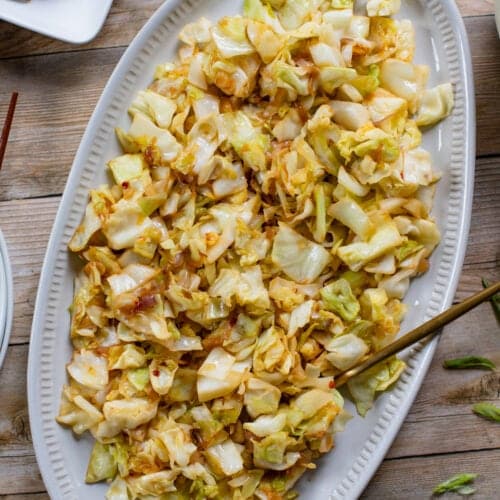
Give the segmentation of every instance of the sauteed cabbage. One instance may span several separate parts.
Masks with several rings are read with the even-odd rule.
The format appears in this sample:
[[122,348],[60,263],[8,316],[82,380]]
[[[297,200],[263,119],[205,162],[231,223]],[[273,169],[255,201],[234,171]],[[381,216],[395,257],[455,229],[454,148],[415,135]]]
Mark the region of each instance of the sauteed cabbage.
[[[165,498],[294,499],[293,485],[307,469],[315,469],[315,459],[334,448],[334,436],[348,420],[334,377],[394,340],[406,309],[402,301],[412,277],[425,272],[441,236],[430,214],[437,175],[428,152],[422,148],[420,126],[431,126],[451,113],[454,92],[449,82],[427,90],[428,67],[412,63],[416,40],[411,21],[388,18],[399,9],[400,0],[368,0],[365,15],[354,14],[352,0],[245,0],[243,16],[226,17],[214,23],[203,18],[181,30],[178,60],[158,66],[151,86],[137,95],[130,108],[131,128],[116,132],[124,153],[108,163],[112,183],[92,190],[84,218],[68,245],[84,264],[76,280],[71,315],[71,339],[74,350],[57,420],[79,434],[89,431],[95,439],[85,481],[109,481],[108,500]],[[393,358],[349,382],[349,390],[362,416],[369,410],[377,393],[390,387],[405,368],[403,361]]]

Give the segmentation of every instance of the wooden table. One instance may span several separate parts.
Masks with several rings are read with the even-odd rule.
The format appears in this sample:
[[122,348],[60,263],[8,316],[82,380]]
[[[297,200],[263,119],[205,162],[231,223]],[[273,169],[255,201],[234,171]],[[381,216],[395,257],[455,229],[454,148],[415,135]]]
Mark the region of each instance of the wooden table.
[[[32,315],[39,275],[48,237],[74,155],[90,115],[111,72],[129,42],[162,0],[116,0],[101,35],[85,46],[67,45],[0,22],[0,118],[5,115],[11,91],[19,90],[20,98],[0,179],[0,223],[10,249],[15,285],[15,316],[8,355],[0,376],[0,499],[47,499],[32,447],[26,397],[26,364]],[[441,366],[443,359],[474,353],[487,355],[500,365],[500,331],[489,304],[485,304],[444,330],[437,353],[420,392],[399,434],[379,470],[363,495],[367,499],[427,499],[434,485],[456,472],[479,472],[476,498],[499,499],[500,426],[472,415],[470,408],[474,402],[486,400],[499,403],[500,395],[500,374],[475,371],[446,372]],[[500,47],[493,16],[493,0],[458,0],[470,39],[473,57],[477,100],[477,149],[476,178],[471,230],[466,259],[456,299],[460,300],[479,289],[482,275],[493,281],[500,277]]]

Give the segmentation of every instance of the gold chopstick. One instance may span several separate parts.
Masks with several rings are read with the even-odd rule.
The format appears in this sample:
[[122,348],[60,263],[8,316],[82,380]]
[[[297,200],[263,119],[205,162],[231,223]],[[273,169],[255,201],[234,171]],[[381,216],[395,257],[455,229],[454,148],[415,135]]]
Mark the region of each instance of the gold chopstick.
[[459,304],[455,305],[401,337],[359,364],[343,372],[335,377],[335,387],[339,387],[343,385],[351,378],[368,369],[383,360],[403,350],[411,345],[428,336],[436,333],[441,328],[493,296],[500,291],[500,282],[497,283],[469,297]]

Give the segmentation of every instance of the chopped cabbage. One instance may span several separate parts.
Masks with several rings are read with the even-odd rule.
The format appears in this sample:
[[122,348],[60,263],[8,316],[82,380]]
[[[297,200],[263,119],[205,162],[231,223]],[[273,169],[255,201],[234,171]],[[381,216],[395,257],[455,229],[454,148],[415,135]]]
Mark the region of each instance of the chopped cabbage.
[[106,500],[129,500],[129,496],[127,483],[121,478],[117,477],[111,484],[109,488],[106,493]]
[[260,416],[254,421],[243,424],[243,427],[251,432],[255,435],[259,437],[264,437],[273,433],[281,431],[285,426],[287,422],[287,417],[285,413],[279,413],[275,415],[264,415]]
[[290,30],[295,29],[302,25],[305,21],[309,19],[322,3],[322,0],[287,0],[277,13],[282,24],[285,29]]
[[173,135],[167,130],[157,127],[147,116],[139,112],[135,113],[133,121],[128,133],[131,138],[139,144],[141,149],[145,149],[149,147],[157,148],[159,152],[159,159],[162,161],[170,161],[176,158],[180,152],[181,148]]
[[411,112],[417,111],[417,103],[424,89],[428,76],[428,68],[423,66],[418,66],[408,62],[396,59],[387,59],[381,64],[380,75],[381,86],[392,93],[404,99],[408,102],[408,106]]
[[281,396],[281,393],[279,389],[273,385],[259,378],[253,377],[247,381],[247,388],[244,395],[244,402],[247,411],[252,418],[255,418],[263,414],[271,414],[276,412],[278,408]]
[[209,294],[215,297],[222,297],[224,301],[231,303],[232,296],[234,297],[237,303],[242,306],[251,306],[260,310],[269,308],[270,304],[268,293],[263,283],[261,270],[259,266],[246,267],[245,273],[234,270],[224,268],[209,289]]
[[121,185],[125,182],[131,181],[131,180],[140,176],[143,172],[145,168],[145,164],[143,156],[140,154],[126,154],[111,160],[108,164],[116,184]]
[[248,116],[241,112],[227,113],[223,115],[224,121],[224,131],[231,145],[249,168],[256,170],[264,170],[266,163],[265,155],[269,145],[269,138],[253,126]]
[[337,337],[328,344],[327,349],[329,353],[326,357],[330,363],[340,370],[344,371],[356,364],[369,352],[369,346],[360,338],[353,334],[347,334]]
[[169,127],[177,107],[175,101],[150,90],[139,92],[129,111],[133,114],[136,112],[140,112],[152,118],[158,127],[165,129]]
[[118,470],[116,462],[111,451],[112,445],[103,444],[98,441],[96,441],[92,450],[87,469],[86,477],[85,481],[88,483],[93,483],[108,479],[113,479],[117,473]]
[[73,360],[67,367],[68,372],[74,380],[86,387],[97,390],[104,389],[108,382],[108,367],[106,361],[106,359],[99,356],[90,351],[82,351],[79,353],[74,353]]
[[168,428],[159,432],[159,436],[167,449],[170,463],[171,466],[177,465],[181,467],[184,467],[188,465],[191,455],[195,452],[197,448],[191,441],[189,433],[190,428],[186,425],[178,425],[170,419],[164,426]]
[[390,16],[397,13],[399,11],[401,4],[401,0],[368,0],[366,7],[368,15],[372,17],[375,16]]
[[237,362],[235,358],[220,347],[216,347],[209,354],[201,366],[198,370],[197,392],[199,400],[202,402],[217,398],[231,393],[242,381],[246,371],[249,367],[249,362],[245,361]]
[[[453,87],[448,82],[426,89],[430,68],[413,62],[417,41],[412,21],[390,17],[400,9],[400,0],[244,0],[242,14],[190,23],[181,30],[178,58],[158,65],[148,88],[138,92],[129,106],[130,127],[115,132],[123,153],[107,163],[110,184],[92,190],[81,222],[68,244],[82,266],[76,275],[69,332],[74,354],[67,366],[68,382],[63,388],[57,421],[79,435],[88,431],[96,440],[87,468],[86,482],[107,481],[109,500],[213,498],[254,499],[295,498],[294,483],[334,446],[334,434],[343,430],[349,417],[334,386],[336,376],[394,341],[407,308],[402,301],[412,279],[429,269],[431,253],[440,242],[438,223],[431,218],[433,198],[439,178],[419,127],[431,126],[448,116],[453,109]],[[393,358],[349,381],[349,390],[360,414],[366,414],[376,395],[397,380],[405,365]]]
[[206,452],[207,459],[217,473],[229,476],[233,475],[243,470],[243,461],[241,456],[241,452],[236,444],[231,440],[229,439],[221,443],[214,445],[208,448]]
[[275,237],[273,246],[272,255],[273,262],[283,270],[289,277],[298,282],[303,283],[309,283],[314,281],[322,272],[329,262],[331,258],[330,254],[320,245],[313,242],[304,237],[283,223],[280,224],[278,233]]
[[353,321],[359,313],[360,309],[359,303],[353,294],[349,282],[345,279],[342,278],[329,284],[321,290],[321,297],[326,308],[340,315],[345,321]]
[[257,342],[253,355],[253,370],[256,375],[266,381],[274,383],[283,381],[290,372],[293,362],[293,357],[290,351],[287,339],[283,330],[278,327],[272,326],[261,334]]
[[260,468],[279,471],[289,469],[299,460],[300,454],[296,452],[286,452],[287,446],[293,443],[293,439],[289,437],[286,432],[280,431],[267,436],[260,441],[253,441],[253,458],[255,466]]
[[255,48],[264,63],[269,64],[277,55],[282,47],[282,42],[279,36],[274,31],[272,27],[262,22],[254,21],[249,21],[247,27],[247,34],[249,39]]
[[343,101],[331,101],[330,105],[334,113],[333,120],[340,125],[348,130],[355,131],[367,124],[370,123],[370,115],[366,107],[359,103]]
[[345,198],[330,207],[329,214],[346,226],[350,228],[353,232],[364,240],[366,240],[370,238],[374,231],[374,225],[368,216],[358,204],[353,199]]
[[234,17],[224,17],[217,25],[212,28],[211,32],[213,40],[219,52],[223,57],[228,58],[247,55],[253,53],[255,49],[247,38],[246,32],[247,24],[246,19],[238,16]]
[[104,417],[99,409],[79,394],[72,388],[64,386],[59,413],[57,420],[60,423],[71,427],[76,434],[81,434],[90,429],[95,427],[98,423],[104,420]]
[[[320,69],[320,84],[327,94],[332,94],[339,87],[353,80],[357,75],[356,71],[351,68],[346,68],[331,66],[325,66]],[[335,101],[334,105],[332,101],[332,106],[337,115],[335,121],[342,124],[347,123],[355,125],[354,113],[345,105],[343,110],[339,103],[343,101]],[[343,116],[349,113],[351,113],[351,117]]]
[[356,403],[357,410],[362,416],[366,415],[367,411],[371,408],[377,392],[381,392],[385,390],[397,380],[406,367],[404,362],[395,358],[393,358],[372,367],[361,374],[348,381],[348,388]]
[[380,256],[386,252],[396,247],[402,243],[401,236],[395,224],[391,222],[386,222],[378,228],[368,242],[360,242],[352,243],[348,245],[339,247],[337,251],[338,256],[348,265],[351,270],[356,271],[360,270],[364,265]]
[[154,472],[142,475],[138,477],[129,477],[127,480],[128,487],[135,498],[151,496],[157,496],[176,491],[174,481],[178,474],[176,471],[170,470],[166,470],[164,471]]
[[451,112],[454,102],[452,85],[449,82],[424,91],[421,98],[416,120],[417,126],[427,126],[435,124],[448,116]]

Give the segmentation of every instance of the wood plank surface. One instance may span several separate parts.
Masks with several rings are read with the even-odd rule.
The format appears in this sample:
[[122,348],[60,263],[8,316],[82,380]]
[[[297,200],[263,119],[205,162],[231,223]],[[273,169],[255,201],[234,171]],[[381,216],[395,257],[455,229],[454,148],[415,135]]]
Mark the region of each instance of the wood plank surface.
[[122,48],[97,51],[85,51],[78,54],[66,53],[35,57],[25,57],[0,61],[0,116],[4,115],[10,92],[16,89],[19,93],[18,104],[0,179],[0,200],[52,195],[62,192],[78,146],[88,121],[107,80],[123,52]]
[[[19,367],[27,367],[28,353],[28,344],[15,346],[10,346],[4,365],[1,369],[0,373],[2,380],[0,387],[0,401],[2,401],[2,410],[0,414],[0,460],[6,460],[10,457],[34,456],[29,423],[26,388],[26,370]],[[0,478],[5,475],[0,464]],[[5,491],[0,485],[0,493]]]
[[51,500],[47,493],[43,492],[39,493],[24,493],[18,494],[0,495],[0,500]]
[[478,156],[500,154],[500,148],[499,134],[496,133],[500,120],[497,106],[491,104],[497,101],[500,91],[500,81],[498,77],[500,73],[500,42],[493,15],[465,19],[466,27],[472,54],[476,101],[477,141],[477,152]]
[[28,342],[39,277],[49,235],[60,197],[20,201],[0,202],[0,226],[6,238],[13,272],[15,301],[13,326],[10,340],[12,344]]
[[[164,0],[141,0],[139,9],[136,0],[115,0],[102,30],[94,40],[86,44],[74,45],[51,39],[5,22],[0,20],[0,58],[18,57],[28,55],[76,51],[111,47],[126,46],[130,43],[139,30]],[[462,16],[480,16],[494,13],[494,5],[493,0],[456,0]],[[12,43],[14,39],[16,43]]]
[[[15,287],[15,316],[10,345],[5,363],[0,375],[0,500],[48,500],[35,459],[29,426],[26,396],[26,369],[29,337],[38,279],[49,234],[72,161],[91,113],[111,72],[131,39],[163,0],[115,0],[109,17],[100,35],[87,45],[75,46],[52,40],[0,21],[0,116],[4,116],[11,90],[19,90],[20,97],[9,145],[0,178],[0,226],[7,240],[13,267]],[[442,368],[443,359],[472,354],[485,355],[500,364],[499,326],[489,304],[484,304],[444,330],[431,366],[420,392],[386,458],[363,495],[362,499],[407,500],[430,498],[433,486],[457,472],[478,472],[476,499],[498,499],[500,480],[497,471],[500,460],[500,435],[497,424],[478,418],[469,408],[477,401],[499,402],[500,395],[500,372],[466,371],[448,371]],[[461,300],[479,289],[482,275],[493,281],[500,279],[500,117],[498,110],[500,91],[500,44],[493,17],[494,0],[457,0],[468,31],[473,59],[477,112],[477,163],[470,237],[456,300]]]
[[[420,500],[434,498],[439,498],[432,495],[433,488],[441,482],[458,473],[468,472],[480,474],[474,484],[477,492],[471,497],[475,500],[491,500],[498,499],[498,468],[495,464],[500,463],[500,450],[440,455],[431,457],[391,460],[384,461],[362,496],[362,500]],[[464,498],[452,493],[448,493],[439,497],[443,500],[448,500]]]
[[[480,355],[490,358],[500,367],[500,348],[498,324],[490,304],[483,304],[477,308],[445,328],[441,336],[437,350],[428,373],[413,405],[387,456],[393,458],[463,451],[500,448],[500,434],[497,424],[480,418],[471,412],[471,406],[480,401],[496,402],[500,393],[500,371],[495,372],[476,370],[446,370],[442,366],[444,360],[470,355]],[[469,335],[456,335],[457,332],[469,332]]]
[[[124,48],[108,48],[100,50],[86,50],[79,53],[60,53],[40,56],[18,57],[0,61],[0,117],[6,112],[11,90],[17,90],[20,94],[15,118],[0,180],[0,200],[18,199],[58,194],[62,192],[74,157],[87,123],[108,78],[123,52]],[[477,151],[479,156],[500,154],[500,113],[491,103],[500,92],[500,44],[492,15],[465,19],[472,47],[476,88],[477,118]]]
[[494,0],[457,0],[456,2],[461,12],[462,16],[479,16],[493,14],[495,9],[494,8]]
[[0,469],[2,473],[0,476],[0,492],[3,491],[13,494],[26,494],[43,492],[45,488],[37,465],[35,456],[12,457],[0,458]]

